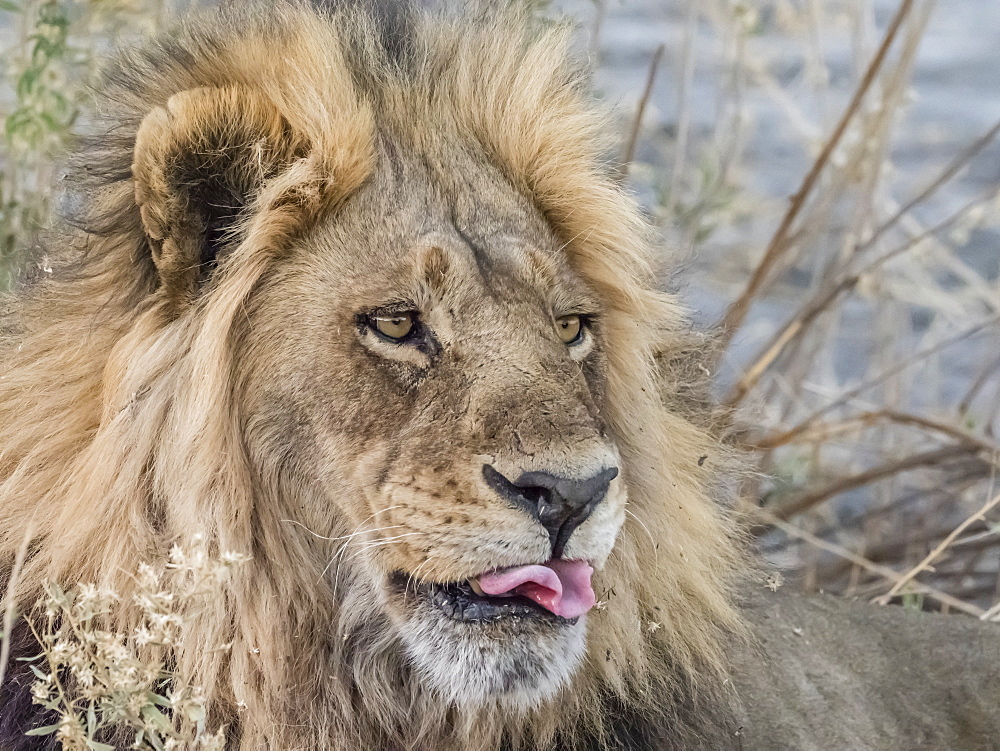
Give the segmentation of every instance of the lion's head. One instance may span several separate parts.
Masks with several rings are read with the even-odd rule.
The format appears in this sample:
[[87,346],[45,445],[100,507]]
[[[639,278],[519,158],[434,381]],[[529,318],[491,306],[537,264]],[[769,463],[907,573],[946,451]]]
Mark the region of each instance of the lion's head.
[[[371,607],[384,611],[423,681],[449,701],[476,706],[497,700],[530,706],[551,695],[577,669],[585,648],[586,612],[594,603],[590,566],[603,569],[624,518],[627,494],[617,444],[606,423],[607,362],[601,295],[568,263],[558,238],[526,197],[480,154],[456,147],[462,136],[444,129],[417,152],[392,123],[381,134],[392,160],[378,160],[362,186],[343,201],[335,221],[321,221],[289,246],[278,272],[263,276],[248,301],[235,346],[242,429],[253,464],[267,477],[285,474],[302,501],[288,517],[316,535],[345,541],[343,558],[330,563],[333,578],[345,566],[365,571],[356,585],[367,589]],[[542,606],[522,596],[495,598],[481,593],[489,589],[530,593]]]
[[[93,175],[78,265],[29,291],[17,306],[15,344],[0,358],[0,540],[13,551],[31,523],[38,539],[21,585],[26,596],[46,580],[96,579],[128,592],[128,572],[197,530],[221,547],[252,556],[211,612],[199,615],[177,664],[211,699],[214,722],[229,722],[245,747],[483,747],[613,741],[611,708],[665,706],[720,670],[723,634],[740,628],[729,596],[739,552],[717,493],[727,454],[709,430],[696,424],[679,360],[691,360],[691,335],[675,299],[656,288],[647,225],[602,164],[601,126],[577,69],[565,61],[566,29],[534,26],[516,13],[483,13],[460,22],[425,11],[400,11],[387,20],[345,8],[330,17],[295,5],[226,15],[121,58],[106,81],[112,130],[82,155]],[[225,661],[205,648],[232,642]]]

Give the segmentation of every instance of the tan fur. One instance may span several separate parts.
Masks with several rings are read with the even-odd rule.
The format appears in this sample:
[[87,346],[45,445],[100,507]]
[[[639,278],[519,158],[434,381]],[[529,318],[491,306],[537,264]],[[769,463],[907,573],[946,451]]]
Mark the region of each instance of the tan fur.
[[[418,17],[414,32],[425,75],[407,79],[382,58],[365,15],[344,11],[335,20],[290,6],[193,24],[180,38],[191,58],[154,52],[125,59],[107,85],[106,116],[119,135],[92,157],[111,173],[131,164],[131,176],[114,176],[89,196],[93,230],[66,238],[66,262],[82,257],[79,271],[33,286],[13,305],[13,333],[0,351],[0,553],[12,556],[30,525],[37,544],[19,583],[19,598],[31,599],[44,581],[98,581],[123,593],[122,622],[134,620],[127,597],[138,562],[162,559],[170,545],[203,531],[216,547],[252,555],[213,608],[192,622],[177,660],[182,674],[210,696],[212,723],[229,723],[240,748],[497,748],[505,736],[514,748],[611,742],[611,697],[643,714],[724,683],[723,640],[742,631],[730,591],[742,559],[726,509],[713,497],[729,462],[723,445],[680,404],[661,401],[661,382],[679,378],[669,363],[690,345],[685,316],[673,297],[656,289],[649,229],[633,200],[614,183],[603,166],[603,124],[576,69],[566,61],[567,29],[536,29],[517,14],[487,14],[458,23],[429,13]],[[551,464],[586,470],[602,451],[617,451],[622,471],[605,519],[580,532],[580,547],[612,530],[627,501],[627,516],[595,585],[607,607],[588,615],[585,662],[555,696],[532,708],[451,706],[409,669],[393,628],[402,622],[380,596],[379,577],[395,568],[436,582],[471,576],[483,567],[517,563],[477,553],[501,529],[529,551],[535,533],[509,510],[485,501],[468,468],[478,452],[455,443],[493,430],[497,461],[514,465],[513,439],[524,440]],[[389,264],[435,299],[461,289],[466,310],[498,311],[474,341],[443,311],[438,329],[447,345],[467,352],[468,377],[492,379],[490,390],[473,390],[463,412],[451,412],[454,390],[389,446],[382,424],[393,423],[383,392],[354,377],[367,354],[324,342],[354,341],[351,318],[322,317],[328,299],[359,301]],[[527,302],[492,308],[465,250],[447,227],[414,233],[424,210],[407,202],[411,193],[473,219],[484,210],[483,242],[501,243],[513,233],[539,246],[521,258],[516,277],[597,302],[605,389],[592,399],[572,369],[547,372],[510,311],[534,311]],[[207,225],[190,177],[219,172],[246,204],[225,227],[217,269],[199,271],[198,253]],[[404,189],[385,220],[371,221],[393,181],[386,143],[392,143],[404,173],[434,176]],[[534,374],[505,412],[519,428],[492,427],[489,400],[530,370]],[[387,481],[394,495],[376,495],[375,465],[390,452],[402,455]],[[347,433],[328,428],[330,403],[358,405]],[[339,379],[327,394],[305,364],[322,358]],[[288,443],[275,432],[286,419],[318,439]],[[391,239],[408,232],[415,237],[408,256]],[[340,539],[361,531],[371,547]],[[547,422],[538,418],[541,405],[558,406]],[[417,353],[403,369],[426,367]],[[211,651],[232,641],[230,658]]]

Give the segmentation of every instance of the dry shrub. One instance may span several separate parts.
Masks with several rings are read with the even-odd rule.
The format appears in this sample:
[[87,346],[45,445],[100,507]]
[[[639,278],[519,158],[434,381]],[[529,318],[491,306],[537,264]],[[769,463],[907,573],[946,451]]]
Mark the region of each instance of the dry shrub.
[[[991,617],[998,613],[998,532],[994,476],[1000,463],[1000,354],[1000,288],[988,260],[1000,215],[1000,182],[963,180],[967,167],[995,149],[1000,122],[941,159],[926,148],[917,167],[896,165],[899,144],[919,143],[910,116],[919,45],[938,18],[932,0],[905,0],[875,24],[875,3],[831,0],[806,3],[677,0],[662,12],[682,42],[658,69],[659,86],[672,87],[678,109],[667,114],[669,130],[657,127],[648,107],[630,175],[676,243],[694,248],[695,304],[717,306],[723,327],[719,369],[721,399],[738,413],[745,443],[762,472],[748,491],[748,514],[757,526],[764,551],[808,591],[817,589]],[[718,80],[715,124],[699,130],[693,99],[704,74]],[[760,163],[754,153],[766,139],[787,139],[785,164]],[[796,163],[797,190],[777,191],[769,173],[787,168]],[[834,79],[831,68],[852,60],[851,74]],[[773,123],[774,111],[783,113],[779,129]]]
[[[143,617],[129,632],[106,625],[120,601],[120,594],[83,583],[67,592],[54,583],[26,620],[42,650],[30,666],[36,677],[32,690],[34,702],[57,714],[58,723],[29,730],[27,736],[56,735],[64,749],[108,751],[124,743],[135,749],[198,749],[220,751],[225,747],[225,727],[211,733],[206,727],[205,698],[173,668],[171,649],[185,638],[186,623],[221,593],[222,586],[231,569],[247,559],[231,552],[212,557],[199,535],[187,550],[174,546],[164,567],[142,565],[136,573],[135,603]],[[230,645],[217,645],[222,660]]]
[[[0,146],[0,292],[21,272],[25,249],[32,241],[34,235],[48,225],[53,208],[51,187],[60,177],[58,166],[61,154],[73,131],[86,126],[89,87],[108,48],[159,26],[175,3],[170,0],[0,0],[0,120],[3,124]],[[43,273],[47,263],[43,255],[37,261]]]

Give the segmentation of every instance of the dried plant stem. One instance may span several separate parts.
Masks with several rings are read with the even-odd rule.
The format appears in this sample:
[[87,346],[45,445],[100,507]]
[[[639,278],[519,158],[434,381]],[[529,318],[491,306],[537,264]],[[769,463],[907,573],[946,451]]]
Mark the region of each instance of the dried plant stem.
[[991,381],[993,376],[1000,368],[1000,355],[983,368],[980,374],[972,384],[960,402],[957,409],[959,414],[965,414],[969,409],[973,401],[981,390]]
[[768,451],[785,446],[793,442],[808,442],[819,443],[847,433],[854,432],[870,427],[873,421],[871,412],[866,412],[845,419],[831,422],[816,422],[800,432],[794,434],[788,429],[773,432],[757,437],[750,437],[744,441],[744,445],[751,450],[760,451]]
[[[869,572],[893,582],[900,579],[901,575],[890,568],[880,565],[841,546],[818,537],[763,510],[758,510],[753,513],[761,523],[771,525],[781,530],[788,535],[804,541],[813,546],[831,553]],[[914,590],[950,607],[980,618],[986,611],[972,604],[959,599],[928,585],[915,583]]]
[[797,191],[792,197],[788,208],[745,289],[729,307],[723,317],[721,339],[722,349],[726,346],[744,320],[752,301],[764,284],[770,272],[790,246],[786,241],[794,223],[850,123],[875,80],[902,25],[912,11],[915,0],[903,0],[894,16],[876,53],[868,67],[848,106]]
[[951,161],[947,167],[916,196],[896,211],[894,215],[880,225],[863,243],[859,243],[855,248],[855,253],[862,252],[873,246],[885,233],[896,225],[905,216],[935,193],[942,186],[947,183],[992,141],[1000,131],[1000,122],[997,122],[994,126],[976,140]]
[[1000,613],[1000,602],[998,602],[992,606],[981,615],[979,619],[986,621],[990,621],[995,620]]
[[775,517],[786,520],[831,498],[853,489],[860,488],[905,472],[938,465],[948,460],[977,453],[974,449],[964,446],[948,446],[941,448],[914,454],[880,465],[865,471],[838,479],[815,491],[804,494],[771,510]]
[[698,19],[698,0],[688,0],[681,54],[682,61],[678,83],[677,95],[679,104],[677,119],[677,130],[674,149],[674,160],[671,175],[669,191],[664,209],[665,216],[672,218],[682,189],[684,172],[687,162],[687,155],[691,118],[691,104],[690,99],[694,73],[694,47],[693,40]]
[[589,54],[596,59],[600,51],[600,38],[607,12],[606,0],[594,0],[594,15],[591,27],[590,36],[588,47]]
[[887,603],[891,598],[897,594],[921,572],[929,569],[931,563],[939,557],[966,528],[976,521],[984,520],[984,515],[1000,503],[1000,494],[997,494],[961,523],[946,537],[919,563],[898,579],[888,592],[875,600],[881,604]]
[[789,444],[792,440],[803,441],[821,441],[856,430],[872,427],[876,423],[881,420],[902,424],[915,426],[946,435],[970,446],[996,456],[1000,461],[1000,445],[985,438],[980,437],[952,425],[921,416],[895,410],[885,409],[864,412],[847,419],[830,423],[817,423],[808,430],[790,438],[788,432],[765,436],[759,439],[750,441],[749,445],[758,450],[768,450]]
[[992,456],[992,463],[997,464],[1000,460],[1000,444],[982,438],[952,425],[921,416],[894,410],[882,410],[870,413],[873,417],[884,419],[893,422],[921,427],[931,431],[941,433],[982,451]]
[[839,279],[830,283],[796,312],[746,368],[740,378],[723,400],[726,405],[732,407],[741,402],[790,343],[802,334],[824,312],[830,309],[838,298],[854,289],[862,279],[871,274],[890,260],[920,246],[923,241],[947,229],[974,209],[995,198],[1000,189],[993,189],[985,195],[975,198],[941,221],[915,237],[885,253],[872,261],[860,271],[844,275]]
[[28,548],[33,535],[33,524],[29,523],[21,543],[16,553],[14,562],[10,572],[3,602],[4,606],[3,617],[3,637],[0,643],[0,687],[4,681],[10,652],[11,636],[15,613],[15,592],[22,567],[27,555]]
[[1000,312],[984,319],[956,334],[919,351],[910,358],[894,364],[815,411],[797,425],[771,440],[777,445],[788,442],[811,428],[822,416],[852,400],[862,393],[911,366],[953,345],[965,340],[986,328],[1000,322]]
[[660,44],[655,51],[651,60],[644,89],[638,104],[630,135],[623,156],[619,174],[620,179],[624,180],[627,176],[630,165],[634,158],[641,129],[641,125],[655,82],[656,74],[665,48],[665,44]]

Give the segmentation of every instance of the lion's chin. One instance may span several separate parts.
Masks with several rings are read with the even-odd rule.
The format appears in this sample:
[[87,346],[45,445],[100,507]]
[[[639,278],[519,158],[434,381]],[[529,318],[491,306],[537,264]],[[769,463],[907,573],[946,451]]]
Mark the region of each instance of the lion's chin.
[[561,618],[520,597],[503,600],[478,597],[470,588],[460,585],[406,585],[398,581],[389,585],[389,592],[406,652],[422,682],[449,703],[468,708],[499,705],[509,710],[528,711],[553,696],[571,679],[581,663],[585,651],[586,617]]

